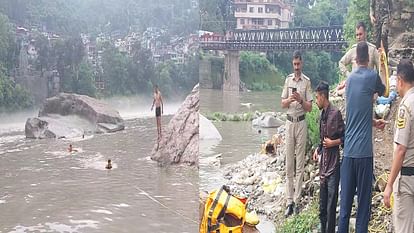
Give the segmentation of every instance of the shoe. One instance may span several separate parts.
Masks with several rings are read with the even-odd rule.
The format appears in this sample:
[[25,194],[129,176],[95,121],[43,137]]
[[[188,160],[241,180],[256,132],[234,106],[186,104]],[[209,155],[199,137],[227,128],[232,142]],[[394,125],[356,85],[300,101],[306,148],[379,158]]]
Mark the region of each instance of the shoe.
[[300,208],[299,205],[296,205],[294,209],[295,216],[296,214],[297,216],[300,212]]
[[293,214],[295,205],[295,203],[292,203],[288,205],[286,210],[285,212],[285,216],[286,218]]

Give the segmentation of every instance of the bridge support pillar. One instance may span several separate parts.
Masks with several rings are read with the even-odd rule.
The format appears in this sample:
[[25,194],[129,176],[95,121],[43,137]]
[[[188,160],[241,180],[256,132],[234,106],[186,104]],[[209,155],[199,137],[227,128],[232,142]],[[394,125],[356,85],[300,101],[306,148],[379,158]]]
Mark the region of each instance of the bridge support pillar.
[[205,58],[206,59],[200,59],[199,62],[199,78],[200,86],[201,88],[205,88],[212,89],[213,87],[213,82],[211,77],[212,73],[211,68],[211,62],[210,60]]
[[239,62],[240,58],[239,51],[225,51],[224,64],[224,70],[223,87],[223,91],[239,91],[240,82],[239,69]]

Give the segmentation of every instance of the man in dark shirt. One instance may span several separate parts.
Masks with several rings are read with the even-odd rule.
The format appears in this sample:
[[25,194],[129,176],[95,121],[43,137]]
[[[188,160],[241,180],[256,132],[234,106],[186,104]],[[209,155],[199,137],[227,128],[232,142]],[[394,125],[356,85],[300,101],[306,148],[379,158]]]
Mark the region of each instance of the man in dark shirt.
[[358,203],[356,222],[356,232],[360,233],[364,233],[368,232],[368,226],[370,215],[373,175],[373,155],[372,132],[372,125],[382,130],[385,125],[385,121],[381,119],[377,120],[373,119],[373,95],[376,93],[383,95],[385,88],[380,78],[376,72],[368,68],[369,57],[368,54],[368,46],[366,42],[359,42],[356,47],[358,68],[353,71],[347,79],[346,87],[346,126],[344,146],[344,156],[340,167],[341,179],[340,206],[339,227],[339,233],[348,233],[349,229],[349,222],[355,190],[357,191]]
[[329,102],[329,86],[321,82],[316,89],[316,101],[317,105],[322,112],[321,113],[319,129],[320,129],[320,142],[319,146],[315,151],[313,155],[313,160],[318,161],[319,154],[320,180],[320,211],[319,215],[321,224],[321,233],[335,233],[336,210],[338,195],[338,189],[340,173],[339,172],[339,159],[340,155],[339,150],[339,146],[343,143],[345,128],[341,112]]

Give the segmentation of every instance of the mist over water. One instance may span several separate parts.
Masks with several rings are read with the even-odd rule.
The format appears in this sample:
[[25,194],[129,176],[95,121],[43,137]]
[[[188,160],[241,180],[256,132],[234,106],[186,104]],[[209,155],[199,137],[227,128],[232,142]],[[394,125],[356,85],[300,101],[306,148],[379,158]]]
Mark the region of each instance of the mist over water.
[[0,113],[0,135],[7,133],[19,131],[24,131],[25,121],[26,123],[27,118],[32,117],[34,117],[38,115],[38,109],[34,110],[28,110],[11,113]]
[[[155,117],[155,106],[151,112],[151,108],[153,101],[152,97],[146,96],[131,96],[127,97],[123,96],[121,97],[113,97],[102,100],[107,103],[114,108],[120,113],[121,117],[125,119],[129,119],[147,117]],[[180,98],[176,97],[178,98],[173,98],[169,99],[163,98],[164,110],[163,108],[164,115],[174,115],[177,111],[184,100],[184,97]]]

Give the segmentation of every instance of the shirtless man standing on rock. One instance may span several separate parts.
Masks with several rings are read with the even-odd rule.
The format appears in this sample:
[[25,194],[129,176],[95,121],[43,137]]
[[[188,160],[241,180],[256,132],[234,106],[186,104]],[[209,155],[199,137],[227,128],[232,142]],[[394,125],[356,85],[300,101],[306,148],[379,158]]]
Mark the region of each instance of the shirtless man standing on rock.
[[157,126],[158,140],[160,140],[161,136],[161,116],[163,113],[163,105],[162,96],[157,85],[155,85],[154,90],[154,96],[153,103],[151,108],[151,112],[153,109],[155,104],[156,109],[155,110]]

